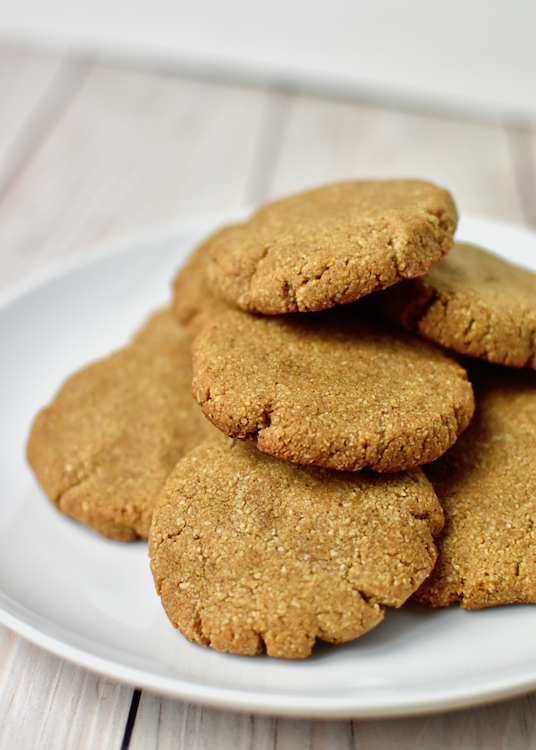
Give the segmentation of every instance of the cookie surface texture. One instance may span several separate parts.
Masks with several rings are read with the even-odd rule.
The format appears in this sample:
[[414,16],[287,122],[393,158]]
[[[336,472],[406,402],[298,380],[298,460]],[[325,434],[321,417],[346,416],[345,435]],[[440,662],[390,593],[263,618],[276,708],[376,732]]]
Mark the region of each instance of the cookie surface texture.
[[189,640],[223,651],[253,655],[265,649],[270,656],[300,658],[308,656],[317,638],[338,644],[358,637],[382,621],[385,606],[401,606],[434,566],[436,552],[432,537],[443,527],[442,512],[434,492],[419,468],[403,474],[380,475],[365,471],[357,474],[297,466],[262,454],[251,444],[221,437],[198,446],[179,463],[166,484],[154,516],[149,547],[155,585],[170,620]]
[[214,429],[203,416],[191,393],[190,339],[169,310],[154,317],[127,348],[78,372],[66,382],[53,402],[36,417],[28,443],[28,458],[35,475],[51,501],[64,514],[93,528],[105,537],[121,541],[147,537],[155,502],[171,470],[182,456],[205,439]]
[[231,305],[213,291],[208,282],[207,272],[209,257],[209,248],[206,242],[194,250],[184,266],[179,271],[174,280],[174,289],[173,310],[180,323],[184,325],[192,337],[196,336],[204,326],[220,314],[232,309]]
[[337,183],[269,204],[262,208],[246,223],[225,228],[213,236],[207,244],[210,252],[209,278],[216,289],[236,306],[244,310],[272,315],[290,312],[316,311],[351,302],[375,290],[383,289],[403,279],[421,275],[450,249],[457,221],[456,209],[448,192],[426,182],[406,180]]
[[484,359],[494,363],[515,367],[527,366],[536,369],[536,274],[514,266],[477,247],[456,243],[449,254],[420,278],[406,281],[374,296],[374,304],[391,318],[411,330],[434,342],[463,354]]
[[536,603],[536,374],[531,371],[501,371],[488,365],[486,374],[481,372],[479,381],[475,379],[476,412],[472,423],[453,449],[438,461],[425,468],[444,508],[446,521],[439,543],[440,555],[436,568],[417,594],[418,600],[435,607],[443,607],[459,600],[463,609],[474,609],[512,603]]
[[366,322],[360,302],[354,305],[314,314],[271,317],[255,317],[239,311],[226,313],[204,329],[193,345],[194,394],[208,419],[229,436],[256,441],[260,451],[294,462],[354,471],[367,467],[384,472],[399,471],[435,460],[451,446],[470,420],[474,406],[472,389],[464,369],[442,350],[386,324]]

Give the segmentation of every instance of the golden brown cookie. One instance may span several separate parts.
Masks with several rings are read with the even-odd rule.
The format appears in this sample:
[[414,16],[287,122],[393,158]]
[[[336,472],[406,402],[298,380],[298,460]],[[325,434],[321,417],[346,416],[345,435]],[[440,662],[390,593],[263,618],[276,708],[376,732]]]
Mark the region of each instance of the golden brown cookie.
[[209,286],[207,275],[208,257],[208,246],[204,243],[193,252],[186,263],[178,272],[174,281],[174,289],[173,310],[177,318],[187,329],[194,338],[205,325],[211,321],[218,315],[233,308]]
[[257,317],[238,311],[228,312],[209,324],[196,339],[193,346],[193,392],[208,419],[229,436],[256,441],[260,451],[294,462],[354,471],[367,466],[377,471],[399,471],[435,460],[449,448],[469,422],[474,408],[472,388],[462,367],[442,350],[382,322],[377,324],[365,321],[362,304],[358,302],[351,306],[308,315]]
[[514,266],[477,247],[457,243],[444,258],[419,279],[408,280],[374,296],[374,305],[389,317],[411,330],[434,342],[458,352],[512,367],[536,367],[536,274]]
[[310,654],[316,638],[337,644],[364,634],[383,619],[385,605],[400,607],[430,572],[437,556],[433,541],[444,521],[435,493],[419,468],[402,474],[384,476],[364,471],[357,474],[293,465],[262,454],[253,445],[221,437],[198,446],[179,463],[168,480],[153,519],[149,548],[156,587],[170,620],[191,642],[238,654],[257,654],[265,647],[268,655],[299,659]]
[[458,600],[464,609],[475,609],[509,603],[536,603],[536,374],[529,371],[515,372],[483,365],[480,375],[474,378],[477,408],[472,423],[454,447],[443,457],[425,469],[445,510],[446,524],[439,541],[440,556],[436,568],[417,594],[418,600],[434,607],[445,607]]
[[333,184],[266,205],[243,224],[224,228],[207,241],[207,250],[211,259],[208,272],[211,285],[236,306],[248,311],[272,315],[290,312],[316,311],[351,302],[375,290],[383,289],[403,279],[421,275],[451,248],[457,221],[455,206],[447,191],[425,182],[414,180],[352,182]]
[[167,477],[179,459],[215,430],[207,421],[191,395],[190,339],[169,310],[155,316],[135,338],[130,346],[78,372],[65,383],[53,402],[36,417],[28,443],[28,459],[37,478],[49,498],[60,511],[111,539],[127,541],[140,537],[147,539],[154,505]]

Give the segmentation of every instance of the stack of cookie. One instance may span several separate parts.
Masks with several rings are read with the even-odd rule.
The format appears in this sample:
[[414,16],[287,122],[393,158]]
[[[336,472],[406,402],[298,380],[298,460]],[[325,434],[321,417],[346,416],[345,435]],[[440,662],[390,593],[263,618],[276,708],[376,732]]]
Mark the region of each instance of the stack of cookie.
[[[398,181],[335,184],[263,207],[245,224],[224,228],[196,250],[175,281],[174,307],[154,318],[126,350],[75,375],[35,421],[28,447],[29,460],[46,493],[60,510],[109,537],[122,540],[148,536],[151,514],[150,555],[156,586],[171,622],[191,641],[240,654],[266,653],[291,658],[307,657],[317,637],[336,644],[355,638],[381,622],[386,606],[400,606],[412,595],[436,607],[460,600],[468,609],[516,601],[536,601],[532,520],[536,512],[536,378],[501,366],[536,367],[536,278],[477,249],[452,243],[458,217],[448,192],[422,181]],[[478,397],[475,420],[473,389],[458,353],[498,363],[470,368]],[[199,409],[189,394],[191,381]]]

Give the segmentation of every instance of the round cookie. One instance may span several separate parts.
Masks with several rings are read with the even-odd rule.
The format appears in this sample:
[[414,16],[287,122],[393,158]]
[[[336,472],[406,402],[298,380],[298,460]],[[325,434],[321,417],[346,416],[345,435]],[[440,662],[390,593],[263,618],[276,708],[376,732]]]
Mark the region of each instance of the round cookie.
[[510,371],[483,365],[478,373],[472,371],[477,407],[473,421],[456,445],[444,456],[425,470],[435,489],[445,512],[445,528],[438,541],[440,555],[432,575],[422,586],[416,596],[419,601],[434,607],[445,607],[459,600],[463,609],[474,609],[512,603],[536,603],[536,374],[529,371]]
[[316,311],[351,302],[376,290],[383,289],[403,279],[421,275],[451,248],[457,221],[455,206],[448,192],[429,183],[414,180],[352,182],[333,184],[266,205],[258,211],[245,223],[224,228],[207,241],[206,250],[210,256],[208,275],[213,288],[236,306],[246,311],[272,315],[294,312]]
[[406,281],[374,296],[373,303],[377,309],[405,327],[436,343],[461,353],[511,367],[530,367],[536,369],[536,275],[526,270],[516,267],[477,247],[456,243],[450,253],[420,278]]
[[193,338],[201,331],[203,327],[218,315],[233,308],[209,286],[207,275],[208,257],[208,248],[206,244],[198,247],[191,255],[184,266],[178,271],[173,284],[174,291],[173,310],[180,323],[184,325]]
[[208,419],[229,436],[255,441],[261,451],[293,462],[353,471],[368,467],[380,472],[394,472],[433,461],[446,451],[469,422],[474,409],[473,394],[464,369],[442,350],[408,334],[393,329],[386,323],[374,324],[363,319],[369,311],[358,302],[352,306],[309,315],[256,317],[235,310],[220,316],[203,330],[193,345],[193,392]]
[[147,538],[154,506],[169,473],[183,455],[216,431],[203,416],[191,393],[190,339],[169,310],[155,316],[135,338],[130,346],[79,371],[65,383],[52,403],[40,412],[33,425],[28,444],[28,460],[39,482],[54,505],[64,514],[93,528],[105,537],[120,541]]
[[221,438],[205,442],[181,460],[169,478],[154,516],[149,545],[152,569],[157,590],[170,621],[192,642],[237,654],[257,654],[265,648],[269,656],[300,658],[309,656],[316,638],[338,644],[358,637],[382,621],[385,605],[400,607],[431,571],[437,555],[432,539],[444,524],[441,508],[431,487],[420,469],[397,475],[378,475],[365,471],[355,474],[293,465],[262,454],[252,444]]

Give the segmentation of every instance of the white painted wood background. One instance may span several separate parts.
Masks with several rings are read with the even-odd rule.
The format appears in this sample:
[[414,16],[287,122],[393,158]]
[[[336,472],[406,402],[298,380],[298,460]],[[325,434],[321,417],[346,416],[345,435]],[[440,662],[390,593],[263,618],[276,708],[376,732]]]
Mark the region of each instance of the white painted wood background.
[[[4,46],[0,46],[0,284],[1,288],[56,258],[85,254],[94,242],[188,215],[248,205],[330,180],[371,176],[419,176],[450,188],[461,212],[536,226],[536,126],[513,130],[497,122],[462,121],[337,101],[191,79],[152,70],[114,67],[103,62],[50,55]],[[306,721],[242,715],[188,704],[142,692],[131,736],[124,738],[134,689],[86,671],[50,655],[0,626],[0,748],[12,750],[55,749],[144,750],[357,750],[474,750],[518,750],[536,747],[536,696],[532,695],[492,706],[429,717],[374,721]]]
[[500,113],[509,118],[536,117],[536,51],[534,40],[536,5],[533,0],[449,0],[448,5],[422,0],[269,0],[195,0],[0,0],[0,37],[20,41],[31,41],[98,54],[106,53],[122,60],[158,60],[170,65],[186,66],[201,73],[261,86],[275,79],[314,93],[323,90],[369,97],[374,103],[392,102],[393,96],[421,107],[454,107],[464,112]]

